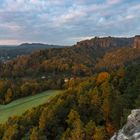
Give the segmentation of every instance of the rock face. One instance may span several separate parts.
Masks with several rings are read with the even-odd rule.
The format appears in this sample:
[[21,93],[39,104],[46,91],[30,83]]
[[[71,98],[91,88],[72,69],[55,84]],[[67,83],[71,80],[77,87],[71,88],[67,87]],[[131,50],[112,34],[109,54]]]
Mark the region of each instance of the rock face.
[[134,41],[134,46],[132,47],[136,48],[140,48],[140,35],[136,35],[138,36],[135,36]]
[[132,110],[130,115],[128,117],[127,122],[122,129],[118,131],[119,132],[114,134],[114,136],[109,140],[140,140],[140,109],[135,109],[137,110]]
[[110,37],[106,37],[98,38],[100,37],[96,37],[89,40],[86,40],[78,42],[77,43],[76,47],[81,47],[83,46],[96,47],[94,48],[99,47],[104,48],[108,48],[112,47],[112,48],[116,47],[120,48],[118,47],[123,47],[132,46],[133,44],[133,38],[120,38]]

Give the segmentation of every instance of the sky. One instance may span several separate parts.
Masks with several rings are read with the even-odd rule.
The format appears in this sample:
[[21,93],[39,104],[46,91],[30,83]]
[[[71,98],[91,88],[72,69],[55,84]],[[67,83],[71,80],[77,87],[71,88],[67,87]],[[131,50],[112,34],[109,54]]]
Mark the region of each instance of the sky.
[[0,45],[6,45],[20,44],[26,42],[30,43],[32,42],[36,43],[37,42],[42,43],[64,45],[70,45],[74,44],[78,41],[91,38],[95,36],[123,36],[127,37],[137,35],[135,34],[140,34],[140,0],[0,0]]

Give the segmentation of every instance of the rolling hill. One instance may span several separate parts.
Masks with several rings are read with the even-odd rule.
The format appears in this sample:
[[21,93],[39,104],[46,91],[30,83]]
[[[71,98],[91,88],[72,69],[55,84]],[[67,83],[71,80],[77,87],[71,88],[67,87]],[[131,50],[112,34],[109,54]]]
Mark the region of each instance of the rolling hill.
[[42,50],[40,49],[53,48],[60,48],[65,46],[53,45],[51,45],[38,43],[34,43],[28,44],[30,43],[25,43],[23,44],[15,46],[13,45],[9,46],[11,45],[7,46],[9,45],[5,46],[7,45],[3,46],[5,45],[0,45],[0,61],[6,62],[4,61],[10,60],[17,57],[17,56],[21,55],[25,55],[30,54],[35,51]]
[[0,99],[0,103],[7,103],[15,99],[30,95],[36,93],[41,92],[48,89],[62,89],[66,87],[65,79],[73,79],[83,77],[90,76],[98,72],[104,71],[108,71],[122,67],[129,64],[134,63],[140,58],[140,48],[135,46],[139,40],[139,36],[129,38],[118,38],[110,37],[98,38],[96,37],[92,39],[79,42],[77,44],[70,47],[58,48],[51,48],[43,50],[36,51],[29,55],[19,56],[15,59],[6,63],[1,63],[0,70],[0,79],[1,77],[0,84],[1,84],[0,88],[2,92]]
[[79,42],[77,44],[70,47],[58,48],[51,48],[34,52],[29,55],[20,56],[13,60],[0,64],[0,104],[8,104],[12,101],[17,99],[21,100],[24,97],[37,94],[49,89],[65,89],[64,93],[59,95],[43,105],[37,107],[28,111],[21,116],[9,118],[8,121],[0,126],[0,139],[17,140],[21,139],[34,140],[93,140],[107,140],[111,138],[115,132],[121,128],[126,121],[126,117],[130,112],[131,109],[140,107],[140,43],[139,45],[140,36],[130,38],[114,38],[110,37],[102,38],[96,38]]

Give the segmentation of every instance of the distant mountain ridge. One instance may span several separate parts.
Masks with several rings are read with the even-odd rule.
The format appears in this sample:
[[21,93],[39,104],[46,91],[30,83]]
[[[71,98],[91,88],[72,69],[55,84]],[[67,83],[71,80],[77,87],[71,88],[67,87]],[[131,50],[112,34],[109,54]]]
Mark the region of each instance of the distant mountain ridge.
[[23,43],[23,44],[15,46],[2,46],[1,44],[0,49],[0,61],[5,61],[15,58],[20,55],[27,55],[33,53],[34,51],[38,51],[42,49],[53,48],[63,48],[64,46],[55,45],[51,45],[38,43]]
[[65,46],[55,45],[53,45],[40,43],[23,43],[17,46],[22,47],[35,47],[40,48],[38,47],[45,48],[60,48]]

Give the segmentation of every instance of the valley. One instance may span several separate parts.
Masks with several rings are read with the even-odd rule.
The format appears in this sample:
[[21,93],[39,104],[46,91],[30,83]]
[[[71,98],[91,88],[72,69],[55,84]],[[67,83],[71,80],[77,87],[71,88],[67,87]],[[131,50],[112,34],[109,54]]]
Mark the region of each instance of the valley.
[[32,109],[34,107],[36,107],[50,101],[51,99],[52,98],[57,95],[61,92],[63,91],[57,90],[49,90],[44,92],[43,92],[39,94],[32,96],[25,97],[14,101],[6,105],[0,105],[0,123],[3,123],[7,121],[9,117],[17,116],[21,115],[26,111]]
[[140,0],[0,0],[0,140],[140,140]]
[[[56,48],[48,48],[43,50],[39,50],[27,55],[21,55],[14,59],[0,64],[0,114],[1,112],[0,121],[1,122],[0,129],[0,140],[21,140],[19,139],[35,140],[109,140],[114,134],[118,130],[126,123],[127,116],[133,108],[139,108],[140,104],[140,50],[139,43],[140,37],[138,36],[129,38],[101,37],[96,37],[89,40],[83,40],[70,47]],[[61,90],[65,92],[63,94],[59,94]]]

